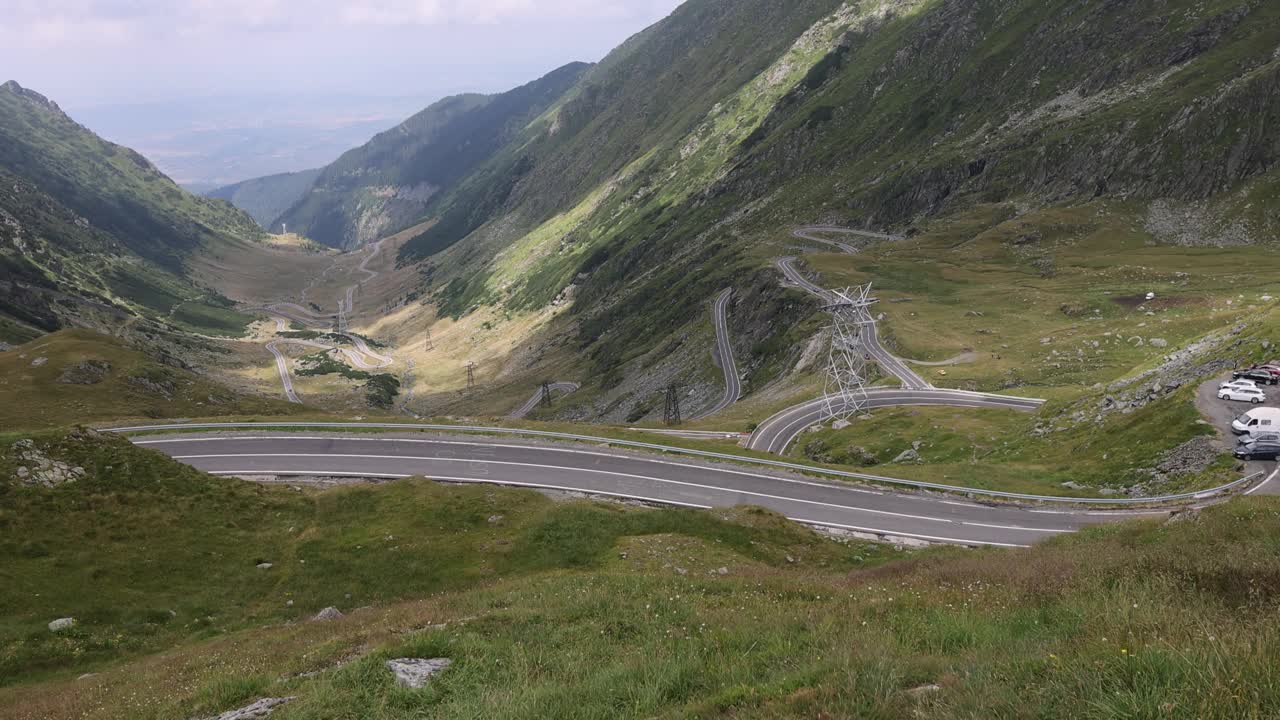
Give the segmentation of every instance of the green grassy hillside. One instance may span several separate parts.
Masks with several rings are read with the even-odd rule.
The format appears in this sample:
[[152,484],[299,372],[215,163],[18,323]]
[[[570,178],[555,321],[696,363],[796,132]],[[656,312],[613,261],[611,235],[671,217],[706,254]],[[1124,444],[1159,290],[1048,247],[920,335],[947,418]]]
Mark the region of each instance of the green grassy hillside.
[[259,225],[270,231],[280,230],[275,220],[298,201],[311,187],[320,173],[320,168],[298,172],[286,173],[249,180],[220,188],[207,193],[208,197],[225,200],[248,213]]
[[11,82],[0,87],[0,264],[0,341],[20,341],[66,326],[106,327],[136,315],[184,329],[216,335],[239,335],[249,320],[229,310],[231,303],[214,289],[188,275],[185,262],[195,253],[210,250],[241,252],[262,234],[249,217],[223,201],[197,197],[178,187],[136,152],[104,141],[68,117],[51,100]]
[[178,187],[137,152],[104,141],[66,115],[52,101],[11,81],[0,87],[0,167],[26,179],[135,253],[172,271],[181,271],[183,257],[206,243],[257,238],[261,232],[249,217],[226,203],[193,195]]
[[244,396],[180,366],[202,348],[195,344],[162,352],[159,338],[138,337],[148,348],[147,354],[116,338],[90,330],[72,329],[49,334],[0,354],[0,395],[6,400],[0,406],[0,427],[5,432],[63,427],[77,423],[215,416],[276,416],[297,413],[302,407],[279,400]]
[[[764,512],[747,509],[701,512],[647,509],[581,501],[555,502],[537,493],[481,487],[448,487],[421,480],[304,492],[205,476],[115,438],[57,433],[35,437],[35,450],[85,470],[84,478],[48,490],[14,482],[16,448],[0,448],[0,664],[0,714],[17,719],[207,717],[263,697],[297,697],[272,718],[493,718],[812,717],[1265,718],[1280,712],[1272,669],[1280,647],[1273,616],[1280,591],[1280,508],[1273,499],[1245,498],[1174,523],[1136,522],[1066,537],[1027,551],[915,551],[824,539]],[[397,688],[382,663],[394,657],[449,657],[455,664],[420,692]],[[325,605],[337,605],[348,617],[327,624],[305,621]],[[45,623],[66,615],[78,619],[72,630],[52,634]]]
[[379,238],[420,221],[435,196],[448,191],[505,146],[531,121],[560,99],[589,66],[573,62],[533,82],[504,93],[490,96],[462,95],[441,100],[400,125],[375,137],[368,144],[347,153],[322,171],[313,188],[278,218],[300,233],[330,246],[350,248]]

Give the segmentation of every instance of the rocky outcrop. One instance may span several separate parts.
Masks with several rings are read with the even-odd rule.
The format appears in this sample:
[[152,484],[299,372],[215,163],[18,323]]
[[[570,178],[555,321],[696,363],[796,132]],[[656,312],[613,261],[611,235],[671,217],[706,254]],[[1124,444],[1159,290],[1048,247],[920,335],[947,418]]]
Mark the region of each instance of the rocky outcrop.
[[386,666],[394,675],[398,685],[412,689],[420,689],[424,687],[432,676],[448,668],[452,663],[452,659],[444,658],[423,659],[419,658],[402,658],[387,661]]
[[109,374],[112,368],[111,364],[105,361],[90,360],[67,366],[57,380],[58,383],[77,385],[92,385],[102,382]]
[[9,453],[10,460],[17,466],[12,479],[26,487],[54,488],[83,478],[87,475],[85,469],[51,458],[36,446],[32,439],[23,439],[14,443]]
[[343,613],[335,607],[330,606],[323,609],[312,618],[312,622],[325,622],[337,620],[344,617]]
[[268,717],[279,707],[295,699],[294,697],[283,697],[281,698],[265,698],[258,700],[251,704],[238,709],[225,712],[217,716],[205,720],[262,720]]

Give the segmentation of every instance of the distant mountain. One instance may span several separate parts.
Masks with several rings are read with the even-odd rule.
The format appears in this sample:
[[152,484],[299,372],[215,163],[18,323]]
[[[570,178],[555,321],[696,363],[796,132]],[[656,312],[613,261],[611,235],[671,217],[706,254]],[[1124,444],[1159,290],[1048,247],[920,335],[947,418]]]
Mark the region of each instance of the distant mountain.
[[391,130],[381,133],[367,144],[349,152],[322,170],[311,189],[290,209],[275,219],[301,234],[333,247],[354,247],[419,220],[435,198],[453,189],[457,183],[501,150],[529,124],[558,102],[590,66],[577,62],[561,68],[532,83],[499,95],[462,95],[441,100]]
[[320,168],[292,173],[286,173],[254,179],[215,189],[204,194],[209,197],[225,200],[248,213],[261,226],[270,231],[277,231],[279,227],[275,220],[297,202],[312,186],[321,172]]
[[227,301],[187,276],[185,260],[201,250],[232,247],[263,235],[251,218],[226,202],[195,196],[177,186],[137,152],[102,140],[67,116],[54,102],[11,81],[0,87],[0,270],[0,338],[26,338],[70,323],[106,327],[131,314],[156,317],[181,325],[184,317],[228,314]]
[[203,193],[250,178],[262,177],[324,166],[421,109],[425,103],[415,97],[370,97],[350,89],[341,92],[315,93],[282,91],[265,94],[225,94],[147,102],[121,101],[77,107],[68,111],[82,124],[113,142],[134,148],[154,162],[167,175],[192,192]]

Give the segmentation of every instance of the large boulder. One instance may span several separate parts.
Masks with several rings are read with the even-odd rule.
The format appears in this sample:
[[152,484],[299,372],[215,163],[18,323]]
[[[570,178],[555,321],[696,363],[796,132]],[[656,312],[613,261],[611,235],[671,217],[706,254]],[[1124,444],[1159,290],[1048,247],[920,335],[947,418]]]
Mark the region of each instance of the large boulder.
[[344,617],[343,613],[341,612],[335,607],[330,606],[323,609],[312,618],[313,621],[327,622],[340,619]]
[[398,685],[414,689],[420,689],[425,686],[431,677],[449,667],[452,663],[452,659],[444,658],[423,659],[419,658],[402,658],[387,661],[386,666],[394,675]]

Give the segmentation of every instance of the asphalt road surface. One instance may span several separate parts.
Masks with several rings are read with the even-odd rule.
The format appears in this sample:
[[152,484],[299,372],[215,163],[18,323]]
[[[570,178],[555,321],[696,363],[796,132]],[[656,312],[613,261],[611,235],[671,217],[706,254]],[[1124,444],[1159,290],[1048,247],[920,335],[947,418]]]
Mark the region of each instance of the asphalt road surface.
[[[348,333],[348,318],[354,307],[354,298],[358,285],[353,285],[346,288],[344,295],[338,299],[337,312],[332,314],[320,313],[298,304],[286,302],[277,303],[264,308],[276,319],[278,332],[283,329],[286,319],[311,328],[322,329],[330,328],[334,319],[337,323],[337,330],[334,334],[347,338],[354,346],[355,350],[334,344],[300,339],[277,339],[267,343],[266,348],[272,353],[286,398],[293,403],[301,403],[293,384],[287,358],[280,349],[284,345],[294,345],[339,352],[361,370],[380,370],[395,363],[394,358],[374,350],[362,337]],[[380,241],[371,245],[371,250],[358,266],[357,271],[365,274],[367,280],[378,277],[379,273],[368,268],[368,263],[381,253]],[[337,265],[337,261],[328,268],[303,291],[304,298],[313,286],[330,273]]]
[[[876,325],[869,312],[863,310],[862,314],[865,321],[863,336],[869,356],[887,373],[898,379],[905,389],[931,389],[932,385],[881,345]],[[775,264],[783,274],[786,281],[812,294],[825,304],[836,301],[834,294],[808,280],[793,264],[795,258],[786,257],[776,260]]]
[[[1009,409],[1034,413],[1043,404],[1043,400],[955,390],[937,389],[918,390],[891,388],[868,389],[867,408],[910,406],[934,406]],[[753,450],[782,454],[799,435],[809,427],[827,418],[822,397],[782,410],[761,423],[751,436],[747,447]]]
[[267,433],[135,437],[135,444],[160,451],[203,471],[226,476],[305,476],[383,478],[422,476],[448,482],[481,483],[571,491],[699,508],[755,505],[770,508],[798,522],[884,536],[954,544],[1022,546],[1095,524],[1160,512],[1046,511],[1010,506],[989,506],[931,494],[903,494],[764,471],[738,465],[681,460],[599,447],[525,442],[509,439],[388,435],[295,434]]
[[[543,399],[543,390],[540,386],[536,392],[520,407],[510,413],[509,418],[518,419],[526,417]],[[557,382],[549,384],[550,389],[553,393],[558,392],[565,394],[576,392],[580,387],[579,383],[571,382]]]
[[725,386],[724,394],[717,404],[696,418],[701,419],[718,413],[737,402],[741,397],[742,391],[741,382],[733,353],[727,319],[727,309],[732,296],[732,288],[727,288],[714,300],[712,317],[716,335],[716,358],[724,376]]
[[898,240],[902,237],[889,234],[827,226],[810,226],[795,229],[792,233],[793,237],[814,242],[835,246],[842,251],[851,254],[857,253],[860,249],[847,243],[822,237],[819,235],[826,234],[844,235],[864,238],[879,241]]

